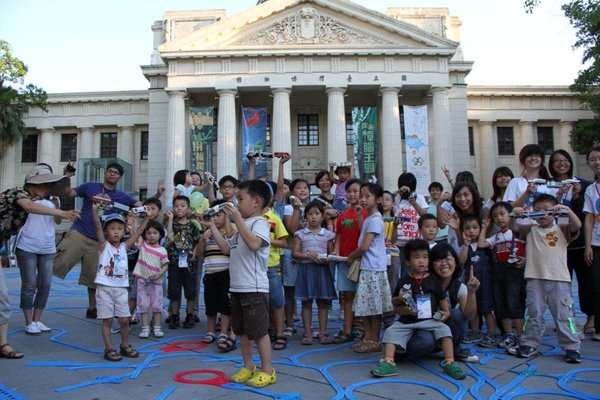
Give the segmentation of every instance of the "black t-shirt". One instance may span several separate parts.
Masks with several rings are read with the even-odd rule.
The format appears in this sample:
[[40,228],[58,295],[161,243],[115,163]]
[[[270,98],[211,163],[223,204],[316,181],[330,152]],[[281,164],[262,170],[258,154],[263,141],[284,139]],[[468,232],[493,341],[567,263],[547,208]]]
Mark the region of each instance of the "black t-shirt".
[[[433,314],[438,308],[438,304],[446,297],[439,278],[434,274],[430,274],[422,280],[417,280],[408,274],[398,280],[393,296],[396,297],[399,295],[400,291],[405,285],[409,285],[412,292],[413,299],[417,302],[417,295],[429,295]],[[406,324],[413,323],[420,321],[416,316],[401,316],[399,321]]]

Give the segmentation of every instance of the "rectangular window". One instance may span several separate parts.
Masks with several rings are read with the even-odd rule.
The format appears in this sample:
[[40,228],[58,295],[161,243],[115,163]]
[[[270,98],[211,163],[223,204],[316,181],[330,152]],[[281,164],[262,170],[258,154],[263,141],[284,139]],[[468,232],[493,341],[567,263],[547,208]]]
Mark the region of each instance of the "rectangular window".
[[139,201],[143,201],[142,202],[146,200],[148,195],[147,192],[147,188],[140,188],[139,191]]
[[346,122],[346,144],[349,145],[354,145],[354,135],[352,119],[352,115],[351,113],[347,113],[345,117],[346,119],[345,124]]
[[117,132],[107,132],[105,133],[101,133],[101,145],[100,158],[113,158],[117,157]]
[[537,133],[538,143],[544,150],[546,155],[550,155],[554,152],[553,132],[553,128],[551,127],[537,126]]
[[141,139],[140,156],[140,160],[148,160],[148,145],[149,135],[148,131],[142,131],[141,134]]
[[61,155],[60,162],[68,162],[73,161],[77,159],[77,134],[61,134]]
[[318,114],[298,114],[298,146],[319,146],[319,135]]
[[498,126],[497,129],[498,155],[514,155],[514,138],[513,127],[502,127]]
[[28,134],[27,136],[23,137],[22,142],[22,146],[21,163],[37,163],[38,141],[38,134]]
[[475,154],[474,142],[474,138],[473,127],[468,127],[468,132],[469,150],[469,154],[470,156],[474,156]]

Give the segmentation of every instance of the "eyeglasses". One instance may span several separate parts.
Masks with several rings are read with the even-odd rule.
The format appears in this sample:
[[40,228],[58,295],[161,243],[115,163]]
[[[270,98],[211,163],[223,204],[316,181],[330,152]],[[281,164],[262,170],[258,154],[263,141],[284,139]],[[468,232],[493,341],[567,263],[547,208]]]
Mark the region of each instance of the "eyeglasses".
[[119,171],[114,169],[110,169],[106,171],[106,174],[117,175],[121,175]]
[[600,157],[592,157],[587,160],[589,163],[600,162]]
[[225,185],[221,186],[221,189],[233,189],[236,187],[233,185]]
[[434,265],[440,265],[443,263],[449,264],[454,261],[455,261],[453,257],[451,256],[446,256],[448,257],[432,261]]
[[555,164],[570,164],[570,161],[566,159],[560,159],[558,160],[553,160],[552,163]]

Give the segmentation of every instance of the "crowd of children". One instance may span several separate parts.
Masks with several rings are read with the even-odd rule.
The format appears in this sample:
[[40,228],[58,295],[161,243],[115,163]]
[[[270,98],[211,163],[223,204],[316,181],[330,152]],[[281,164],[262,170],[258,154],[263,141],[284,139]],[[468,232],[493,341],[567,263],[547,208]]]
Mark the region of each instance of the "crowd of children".
[[[98,203],[93,206],[100,258],[96,276],[96,299],[107,361],[139,356],[128,340],[130,316],[135,311],[141,318],[140,338],[165,336],[161,326],[165,280],[168,284],[168,329],[179,329],[182,289],[186,302],[183,328],[192,328],[197,321],[194,311],[203,284],[207,330],[202,340],[208,344],[215,342],[221,351],[232,351],[240,342],[243,366],[230,380],[259,388],[276,382],[277,374],[271,363],[271,351],[285,349],[296,330],[294,322],[296,302],[300,301],[303,332],[299,342],[304,345],[355,342],[351,348],[358,353],[383,353],[383,360],[370,372],[377,377],[397,375],[396,358],[410,351],[412,336],[421,331],[429,332],[444,355],[443,371],[456,380],[466,376],[455,360],[476,359],[455,340],[458,334],[464,343],[476,343],[483,347],[497,346],[524,359],[536,355],[544,327],[542,315],[549,307],[567,363],[580,363],[580,333],[576,324],[567,257],[569,244],[584,230],[585,244],[582,250],[597,286],[600,264],[600,148],[592,148],[586,158],[596,180],[588,186],[567,181],[556,189],[536,179],[550,179],[543,165],[543,151],[537,145],[528,145],[520,152],[523,174],[511,182],[512,170],[498,167],[492,178],[493,196],[484,204],[471,174],[460,172],[454,182],[446,170],[453,191],[445,193],[440,182],[429,184],[429,205],[418,189],[414,174],[401,173],[396,190],[385,191],[378,183],[364,182],[352,176],[351,164],[333,165],[317,174],[315,182],[322,195],[311,200],[309,182],[303,179],[283,180],[283,165],[292,158],[288,153],[280,157],[278,183],[252,179],[241,182],[231,176],[221,177],[216,191],[213,178],[203,185],[199,174],[181,170],[174,176],[175,192],[161,225],[158,221],[162,203],[156,197],[146,200],[143,220],[126,235],[126,221],[120,214],[105,214],[101,223]],[[328,315],[335,298],[339,298],[343,325],[335,336],[329,336]],[[463,293],[460,306],[470,329],[457,333],[450,323],[458,292]],[[599,301],[594,302],[585,328],[594,328],[593,340],[600,341]],[[121,341],[118,353],[112,344],[110,332],[113,317],[119,320]],[[207,190],[211,209],[189,202],[193,194]],[[569,206],[580,197],[586,226]],[[440,259],[433,259],[432,250],[441,243],[448,248]],[[456,284],[441,279],[452,263],[452,282],[458,272]],[[138,249],[128,273],[127,250]],[[317,326],[313,326],[313,301],[317,301]],[[255,343],[261,366],[256,366],[252,355]],[[134,278],[130,289],[135,295],[128,295],[129,274]],[[26,315],[29,330],[36,319]],[[597,301],[600,292],[596,286],[591,292]]]

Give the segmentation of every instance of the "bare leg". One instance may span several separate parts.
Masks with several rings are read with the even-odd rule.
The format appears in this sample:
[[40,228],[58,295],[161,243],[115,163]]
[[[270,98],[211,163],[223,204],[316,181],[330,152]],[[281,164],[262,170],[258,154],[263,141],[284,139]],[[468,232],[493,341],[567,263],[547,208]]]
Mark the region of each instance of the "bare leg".
[[441,346],[443,353],[444,358],[446,362],[450,362],[454,361],[454,353],[453,342],[451,337],[445,337],[441,339]]
[[295,306],[294,287],[284,286],[285,300],[285,319],[287,327],[294,327],[294,318],[293,320]]
[[25,324],[26,326],[30,325],[33,321],[33,310],[29,309],[29,310],[22,309],[25,320]]
[[149,325],[149,313],[142,313],[141,316],[141,323],[142,327],[148,327]]
[[40,321],[41,317],[42,314],[44,310],[42,309],[34,309],[33,312],[33,316],[32,318],[34,322]]
[[524,324],[524,320],[522,319],[517,319],[513,320],[514,324],[515,324],[515,328],[517,335],[518,336],[520,337],[523,333]]
[[268,335],[264,335],[264,336],[257,340],[256,341],[257,349],[260,357],[261,363],[261,371],[269,375],[271,375],[273,371],[271,360],[271,344]]
[[273,313],[273,322],[275,326],[276,331],[276,335],[280,337],[283,336],[284,322],[284,307],[277,307],[279,308],[274,308],[272,309]]
[[344,303],[343,307],[344,311],[344,332],[348,335],[352,333],[353,318],[353,314],[352,307],[355,295],[355,292],[346,291],[344,294]]
[[110,332],[113,320],[113,318],[107,318],[102,320],[102,336],[105,348],[106,349],[112,349],[113,347],[111,339],[111,335]]
[[121,346],[123,347],[127,347],[128,345],[129,329],[129,317],[119,317],[118,319],[120,324]]
[[252,341],[248,339],[247,335],[240,335],[241,351],[243,357],[244,367],[251,371],[253,370],[255,366],[253,361],[252,352]]
[[311,327],[312,317],[312,300],[303,300],[302,303],[302,319],[305,332],[304,334],[306,337],[311,336],[312,338],[312,331]]
[[326,334],[327,332],[328,316],[328,312],[330,305],[328,304],[321,304],[317,301],[318,310],[319,330],[320,334]]
[[96,298],[95,296],[96,290],[92,288],[89,288],[87,289],[88,293],[88,299],[89,309],[95,309],[96,307]]

